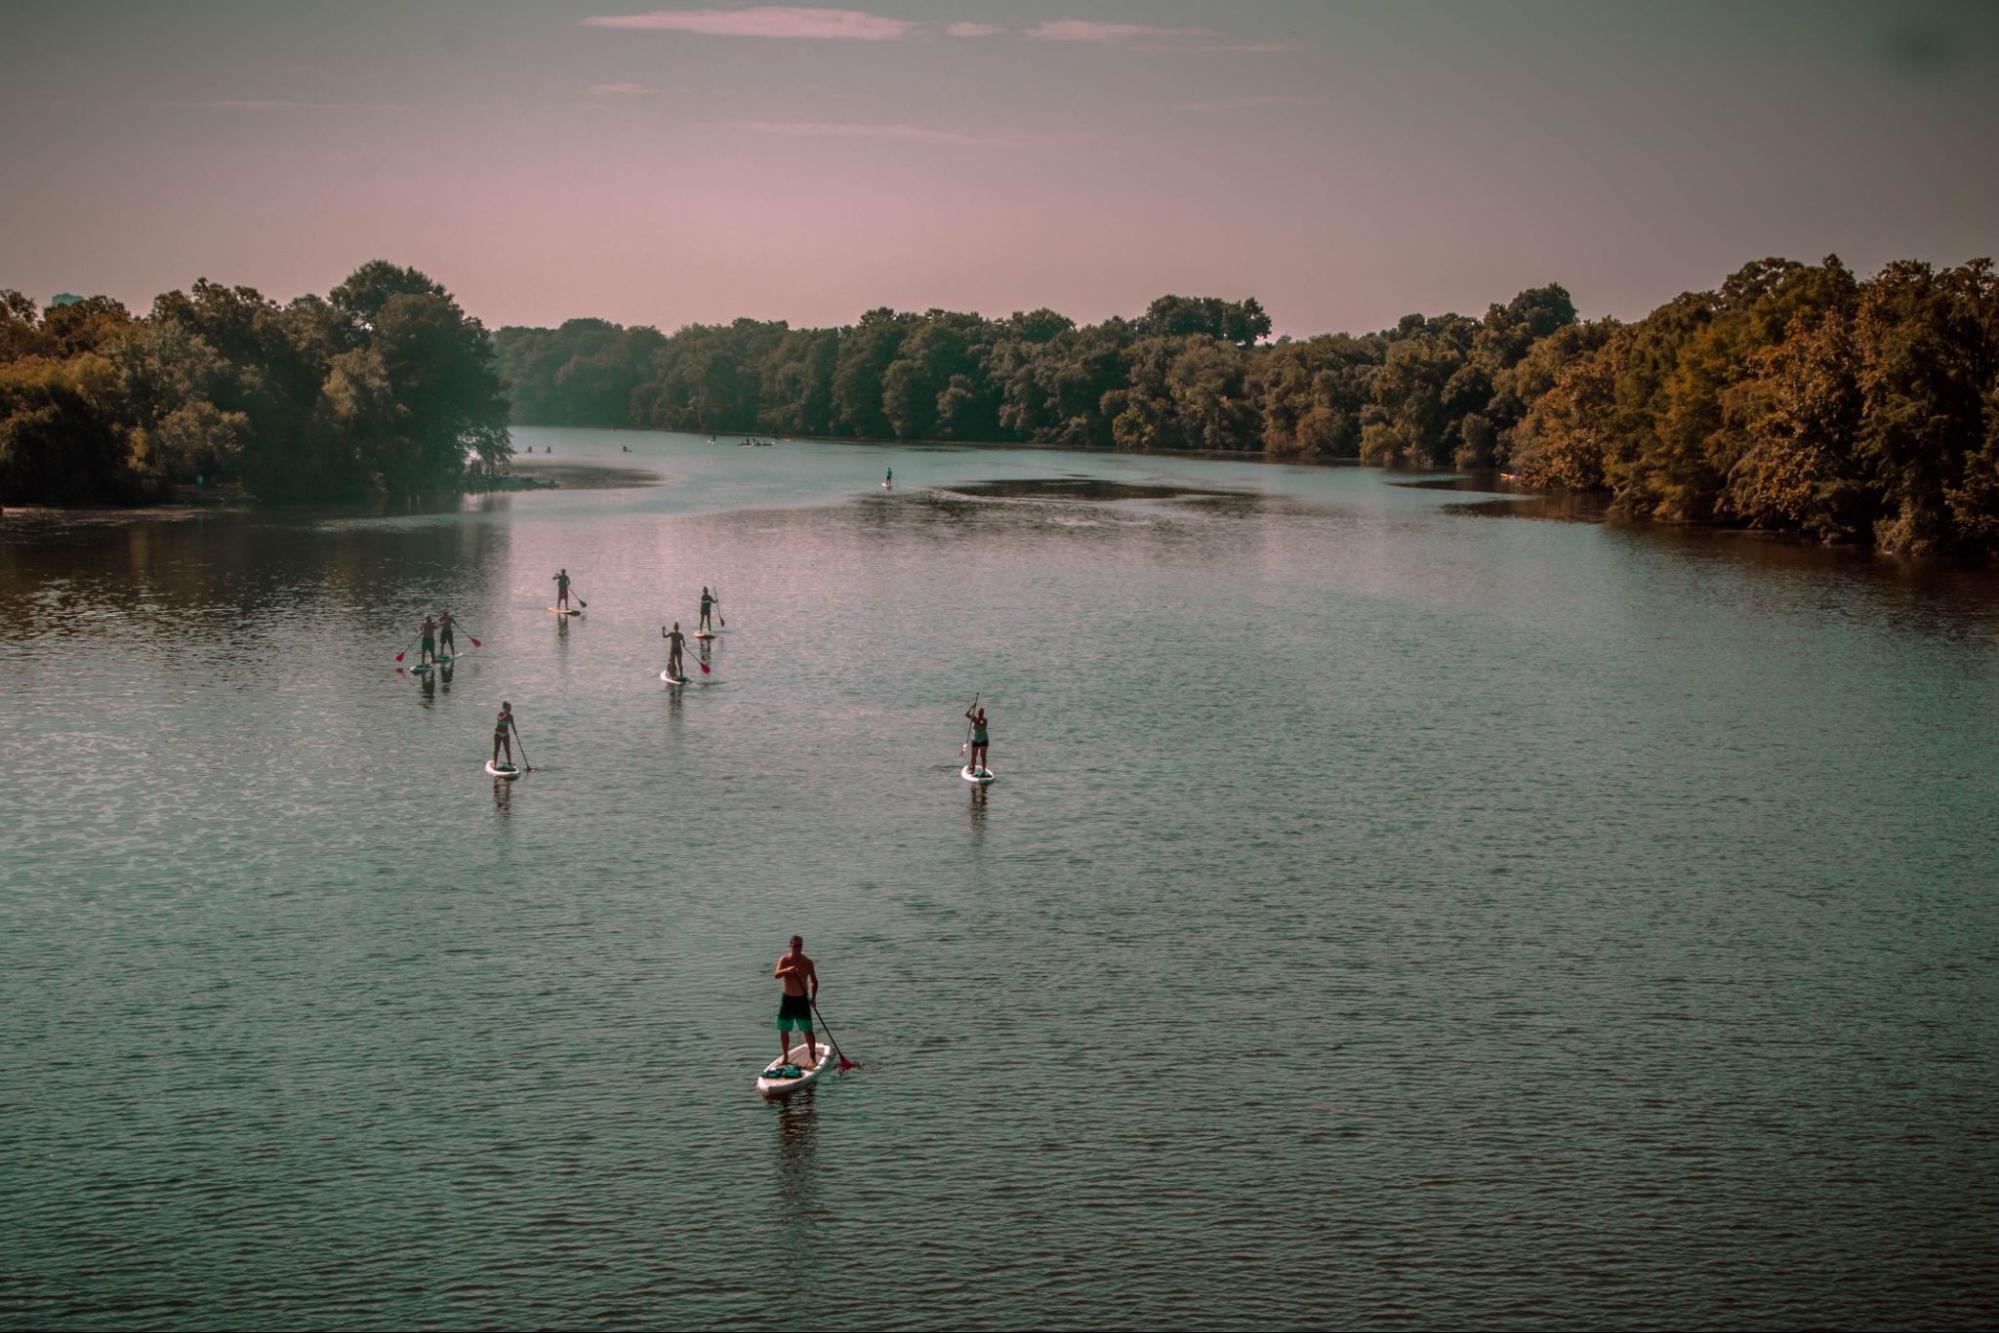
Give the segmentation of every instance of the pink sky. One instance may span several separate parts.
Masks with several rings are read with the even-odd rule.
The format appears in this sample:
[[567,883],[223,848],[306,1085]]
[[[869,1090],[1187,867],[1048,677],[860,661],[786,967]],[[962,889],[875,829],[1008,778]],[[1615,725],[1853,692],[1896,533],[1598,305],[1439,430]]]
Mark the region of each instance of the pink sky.
[[1048,305],[1086,320],[1137,311],[1160,292],[1259,297],[1291,333],[1381,327],[1408,311],[1477,310],[1530,284],[1565,282],[1586,312],[1631,316],[1761,255],[1841,256],[1862,269],[1902,255],[1954,262],[1998,250],[1999,182],[1986,164],[1998,119],[1999,26],[1990,7],[1826,3],[1616,9],[1568,3],[1473,4],[913,3],[867,7],[445,3],[326,6],[215,3],[139,6],[81,2],[19,8],[0,56],[1,143],[0,287],[110,293],[136,306],[203,275],[285,296],[323,290],[374,256],[423,267],[492,325],[591,315],[664,327],[743,316],[840,323],[877,304],[1006,311]]

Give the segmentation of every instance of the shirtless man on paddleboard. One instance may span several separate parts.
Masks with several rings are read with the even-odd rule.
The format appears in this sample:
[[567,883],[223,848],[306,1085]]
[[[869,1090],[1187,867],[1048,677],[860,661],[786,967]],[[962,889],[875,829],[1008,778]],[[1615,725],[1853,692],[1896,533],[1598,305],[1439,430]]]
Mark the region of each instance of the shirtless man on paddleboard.
[[773,974],[780,982],[782,989],[777,1025],[782,1058],[789,1054],[790,1044],[787,1034],[794,1031],[802,1033],[809,1061],[817,1056],[812,1026],[812,1007],[819,985],[813,962],[802,951],[802,937],[794,935],[790,941],[790,951],[778,958]]

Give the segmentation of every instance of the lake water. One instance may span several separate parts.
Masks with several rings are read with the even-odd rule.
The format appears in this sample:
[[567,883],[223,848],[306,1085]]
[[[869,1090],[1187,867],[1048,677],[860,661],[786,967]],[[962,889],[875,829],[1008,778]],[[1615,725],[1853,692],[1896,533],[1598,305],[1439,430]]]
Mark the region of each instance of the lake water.
[[[9,1327],[475,1327],[1964,1326],[1999,1317],[1999,764],[1999,575],[1927,572],[1761,541],[1492,516],[1476,494],[1401,486],[1373,471],[1015,451],[790,444],[754,450],[682,436],[521,429],[524,462],[624,484],[478,498],[444,512],[29,516],[0,519],[0,1322]],[[822,968],[821,1010],[859,1069],[777,1105],[750,1087],[774,1047],[772,962],[795,930]],[[691,622],[702,583],[718,588],[728,627],[686,689],[663,685],[662,621]],[[439,602],[484,643],[442,682],[401,674],[392,658]],[[508,785],[482,772],[498,701],[511,699],[535,773]],[[962,712],[976,690],[992,716],[991,789],[960,781]],[[547,613],[564,565],[589,609],[573,621]]]

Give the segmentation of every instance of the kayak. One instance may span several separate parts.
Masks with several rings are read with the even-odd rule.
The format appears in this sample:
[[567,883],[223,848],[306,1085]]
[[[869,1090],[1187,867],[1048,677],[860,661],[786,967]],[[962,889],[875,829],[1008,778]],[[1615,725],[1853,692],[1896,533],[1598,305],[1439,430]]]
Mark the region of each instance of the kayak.
[[578,608],[549,607],[548,610],[552,613],[560,615],[578,615],[582,614],[582,610]]
[[834,1055],[831,1047],[824,1043],[817,1043],[816,1057],[802,1042],[790,1049],[786,1056],[767,1065],[756,1081],[756,1090],[768,1099],[786,1096],[813,1083],[834,1064]]
[[961,777],[968,781],[981,785],[989,784],[996,779],[996,775],[988,768],[982,768],[975,770],[968,765],[961,769]]
[[680,676],[675,676],[663,670],[660,674],[660,679],[676,686],[685,685],[691,678]]
[[485,771],[490,775],[500,778],[512,780],[521,776],[521,770],[512,764],[496,764],[489,760],[485,766]]

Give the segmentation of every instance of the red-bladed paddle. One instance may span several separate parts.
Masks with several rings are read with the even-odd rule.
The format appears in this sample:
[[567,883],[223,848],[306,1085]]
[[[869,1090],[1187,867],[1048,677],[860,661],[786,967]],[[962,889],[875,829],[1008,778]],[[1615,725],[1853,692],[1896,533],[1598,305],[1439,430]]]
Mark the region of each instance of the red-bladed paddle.
[[471,634],[468,629],[468,638],[475,649],[483,647],[481,640],[478,637]]
[[858,1069],[863,1066],[850,1060],[841,1052],[836,1039],[817,1009],[816,1000],[810,1001],[814,1015],[819,1021],[821,1029],[825,1031],[839,1063],[840,1070]]
[[525,746],[518,730],[518,725],[510,720],[509,724],[512,728],[515,740],[521,750],[524,772],[530,772],[535,771],[525,751]]
[[404,659],[409,648],[415,645],[422,637],[420,633],[416,638],[413,638],[409,645],[395,655],[394,662],[401,663]]

